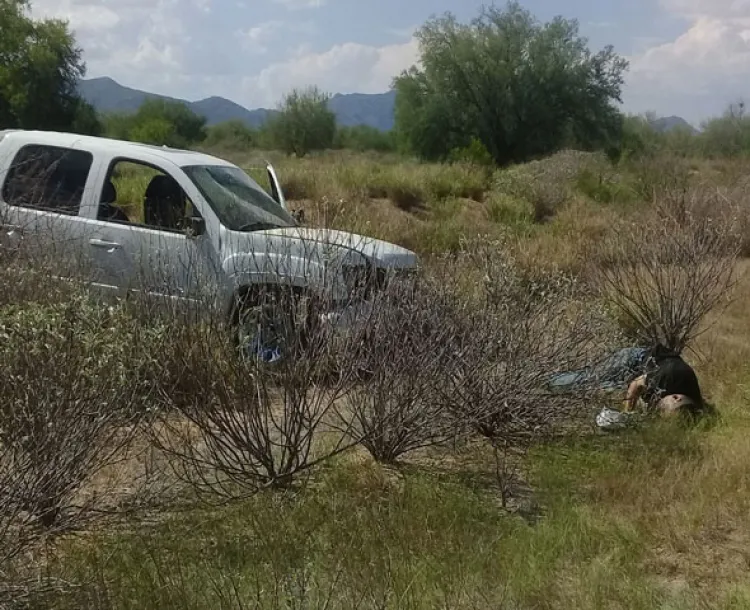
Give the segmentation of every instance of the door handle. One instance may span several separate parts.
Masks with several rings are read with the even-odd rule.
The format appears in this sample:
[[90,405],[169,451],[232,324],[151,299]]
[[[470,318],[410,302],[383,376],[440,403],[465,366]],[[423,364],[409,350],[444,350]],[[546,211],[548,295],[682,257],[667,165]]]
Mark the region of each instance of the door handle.
[[94,238],[89,240],[89,244],[94,247],[112,249],[112,250],[122,248],[121,244],[114,242]]
[[9,236],[13,235],[14,233],[23,234],[23,227],[18,225],[8,224],[2,224],[2,228],[7,234]]

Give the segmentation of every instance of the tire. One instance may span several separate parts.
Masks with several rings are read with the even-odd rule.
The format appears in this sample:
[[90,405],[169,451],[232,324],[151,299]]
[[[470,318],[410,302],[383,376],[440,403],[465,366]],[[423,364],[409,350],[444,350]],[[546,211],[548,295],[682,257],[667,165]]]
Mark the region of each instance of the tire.
[[235,342],[243,357],[257,359],[266,364],[275,364],[305,347],[311,330],[311,322],[314,317],[309,314],[305,315],[303,311],[309,300],[303,292],[290,290],[286,288],[272,286],[249,290],[238,302],[235,319]]

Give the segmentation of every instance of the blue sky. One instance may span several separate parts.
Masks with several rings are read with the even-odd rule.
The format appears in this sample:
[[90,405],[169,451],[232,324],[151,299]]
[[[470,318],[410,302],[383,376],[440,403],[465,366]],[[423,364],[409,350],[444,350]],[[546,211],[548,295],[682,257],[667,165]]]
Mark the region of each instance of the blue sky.
[[[476,0],[159,0],[32,0],[33,14],[67,18],[84,52],[89,77],[109,76],[128,86],[194,100],[219,94],[248,107],[272,107],[293,87],[315,84],[330,92],[379,92],[388,89],[392,77],[418,60],[418,48],[411,34],[430,16],[450,11],[465,22],[476,15],[482,3]],[[624,92],[625,109],[634,112],[653,111],[660,115],[677,114],[696,124],[748,94],[750,79],[750,0],[526,0],[523,5],[544,22],[559,14],[578,20],[593,49],[610,44],[631,63]]]

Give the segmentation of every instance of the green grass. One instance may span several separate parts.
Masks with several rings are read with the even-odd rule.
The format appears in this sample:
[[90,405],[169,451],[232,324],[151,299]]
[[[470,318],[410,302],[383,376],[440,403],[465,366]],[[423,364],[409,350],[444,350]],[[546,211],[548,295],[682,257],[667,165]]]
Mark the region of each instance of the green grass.
[[[218,510],[197,510],[176,514],[149,528],[133,524],[132,531],[100,532],[69,544],[57,569],[65,579],[94,582],[58,607],[165,608],[564,608],[701,608],[706,596],[700,579],[684,573],[673,574],[673,582],[652,568],[655,546],[663,543],[660,530],[644,524],[641,512],[630,513],[629,501],[615,490],[623,480],[660,480],[678,464],[698,469],[705,459],[703,433],[663,428],[646,432],[588,439],[536,449],[529,458],[528,472],[544,514],[534,524],[501,509],[485,452],[473,450],[464,466],[449,468],[407,468],[399,473],[362,460],[341,459],[319,475],[313,486],[295,495],[263,494],[248,502]],[[739,577],[707,592],[716,609],[742,607],[744,578]],[[649,517],[658,522],[663,516],[655,512]]]

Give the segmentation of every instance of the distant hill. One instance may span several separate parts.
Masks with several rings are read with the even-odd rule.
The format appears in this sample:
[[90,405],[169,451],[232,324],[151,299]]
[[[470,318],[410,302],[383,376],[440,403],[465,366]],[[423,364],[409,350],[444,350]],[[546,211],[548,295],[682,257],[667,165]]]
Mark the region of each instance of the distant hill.
[[[101,112],[119,112],[130,113],[135,112],[146,99],[153,98],[183,102],[196,113],[206,117],[208,126],[229,120],[240,120],[249,126],[257,128],[275,114],[275,110],[262,108],[250,110],[223,97],[212,96],[195,102],[164,96],[126,87],[107,77],[81,80],[78,87],[81,96]],[[394,122],[395,90],[380,94],[336,94],[330,99],[329,106],[336,116],[338,124],[346,126],[367,125],[383,131],[392,129]]]
[[685,129],[695,134],[699,132],[695,128],[683,118],[676,116],[671,116],[654,119],[650,123],[651,127],[656,131],[661,133],[673,130],[674,129]]
[[[185,103],[196,113],[205,117],[209,126],[229,120],[239,120],[254,128],[259,127],[278,111],[272,109],[260,108],[251,110],[222,97],[213,96],[194,102],[151,93],[123,86],[111,78],[103,77],[79,81],[79,90],[82,96],[100,112],[135,112],[146,99],[157,98]],[[382,131],[389,131],[394,127],[395,90],[378,94],[334,94],[329,103],[329,108],[335,113],[338,124],[344,126],[366,125]],[[699,132],[683,118],[676,116],[669,116],[652,120],[651,125],[657,132],[664,132],[679,128],[687,129],[695,133]]]
[[135,113],[146,99],[161,99],[171,101],[178,101],[184,103],[199,115],[205,116],[209,125],[232,119],[238,119],[252,127],[258,127],[267,119],[272,110],[264,109],[249,110],[231,101],[221,97],[211,97],[195,102],[164,96],[126,87],[107,77],[98,78],[80,81],[78,87],[81,96],[95,107],[99,112],[112,112]]

